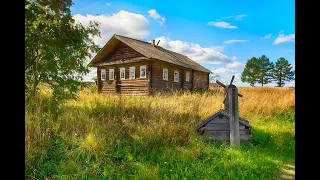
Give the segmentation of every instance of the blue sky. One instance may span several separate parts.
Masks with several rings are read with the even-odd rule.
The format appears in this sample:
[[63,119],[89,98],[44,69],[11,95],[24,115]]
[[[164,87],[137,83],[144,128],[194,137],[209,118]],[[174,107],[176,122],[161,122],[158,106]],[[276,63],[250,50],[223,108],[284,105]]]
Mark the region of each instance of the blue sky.
[[[129,1],[125,0],[111,1],[100,0],[95,1],[79,0],[74,0],[74,6],[71,7],[71,12],[76,20],[84,25],[88,24],[89,20],[94,20],[101,23],[100,29],[102,38],[95,38],[95,41],[102,46],[110,39],[113,34],[118,34],[146,41],[153,39],[160,40],[159,45],[163,47],[188,56],[203,66],[211,70],[214,75],[219,75],[222,82],[229,82],[232,75],[236,75],[235,84],[241,86],[249,85],[240,81],[240,75],[247,60],[253,57],[258,57],[265,54],[273,63],[280,57],[286,58],[293,66],[295,59],[295,5],[294,1],[288,0],[270,0],[266,1],[232,0],[219,1],[213,0],[183,1],[169,1],[165,0],[157,1]],[[90,79],[96,75],[96,71],[94,67],[86,79]],[[289,86],[294,86],[294,81],[286,84]],[[275,85],[272,82],[270,86]]]

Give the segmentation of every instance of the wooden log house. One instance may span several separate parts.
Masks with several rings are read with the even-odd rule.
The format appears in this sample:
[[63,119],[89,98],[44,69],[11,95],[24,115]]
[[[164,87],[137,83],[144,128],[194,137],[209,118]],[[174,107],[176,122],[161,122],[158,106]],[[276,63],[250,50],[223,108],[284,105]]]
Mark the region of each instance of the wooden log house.
[[148,95],[158,91],[185,90],[198,90],[202,89],[207,90],[209,87],[209,75],[211,71],[183,55],[166,49],[155,44],[155,40],[151,40],[151,43],[146,42],[118,35],[115,34],[97,54],[91,61],[89,64],[90,67],[97,67],[97,80],[98,92],[105,93],[115,93],[141,95]]

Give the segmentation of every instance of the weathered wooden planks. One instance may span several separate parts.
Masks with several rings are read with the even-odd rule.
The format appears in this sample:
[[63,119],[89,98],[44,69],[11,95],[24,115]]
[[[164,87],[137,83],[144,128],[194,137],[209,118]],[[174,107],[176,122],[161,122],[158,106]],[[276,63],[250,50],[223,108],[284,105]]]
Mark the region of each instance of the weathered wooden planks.
[[[211,123],[211,122],[207,124],[206,127],[209,131],[209,129],[218,130],[230,130],[230,124],[228,123]],[[243,129],[244,131],[245,127],[246,126],[241,125],[239,125],[239,129]]]
[[193,88],[196,89],[205,89],[205,90],[209,88],[208,73],[196,71],[194,71]]
[[[163,90],[167,91],[176,90],[192,90],[192,80],[194,80],[193,76],[192,69],[190,69],[182,67],[172,64],[156,60],[154,60],[153,63],[153,70],[152,83],[153,81],[152,87],[156,90]],[[196,83],[196,87],[201,88],[207,89],[208,87],[209,86],[205,85],[206,81],[206,76],[208,76],[208,73],[204,73],[198,72],[200,73],[196,73],[198,80]],[[163,68],[169,69],[168,70],[168,80],[163,80]],[[179,82],[174,82],[174,70],[179,71]],[[189,81],[186,81],[186,73],[189,72]],[[200,80],[202,78],[205,80]]]
[[[195,89],[207,89],[208,87],[206,84],[208,79],[205,77],[210,75],[207,73],[194,71],[190,69],[158,60],[153,59],[151,60],[142,60],[138,62],[127,63],[123,64],[117,64],[100,66],[97,68],[98,82],[97,80],[98,87],[98,91],[105,93],[111,92],[115,92],[123,94],[149,94],[153,92],[160,91],[185,90],[192,90],[193,84]],[[120,56],[122,51],[128,52],[127,57],[131,57],[129,51],[126,46],[121,46],[116,48],[115,52],[112,53],[112,55],[108,56],[108,61],[117,60]],[[146,70],[147,73],[146,78],[140,78],[140,66],[142,66],[145,65],[147,69]],[[134,80],[129,78],[130,73],[130,67],[135,66],[135,76]],[[168,68],[168,80],[163,80],[163,68]],[[115,80],[109,80],[109,73],[110,69],[114,69]],[[106,80],[102,81],[101,78],[101,69],[106,69]],[[174,82],[174,71],[179,71],[179,82]],[[125,75],[124,79],[120,77],[120,69],[125,68]],[[189,72],[189,81],[186,81],[186,73]],[[131,56],[135,56],[133,52]],[[195,79],[193,75],[196,77]]]
[[[213,114],[205,119],[201,121],[198,127],[198,131],[200,135],[204,135],[208,138],[212,139],[216,138],[216,140],[230,140],[230,128],[229,115],[223,110],[219,110],[219,111]],[[251,129],[252,127],[250,126],[248,121],[242,118],[238,118],[242,120],[240,121],[239,119],[238,123],[239,127],[238,129],[240,138],[240,140],[251,140],[252,135],[251,134]],[[242,123],[244,121],[247,123]]]
[[114,47],[114,50],[107,55],[102,58],[105,59],[99,62],[99,63],[115,61],[121,59],[129,59],[137,57],[143,57],[143,55],[136,51],[131,48],[125,44],[121,42],[117,43],[116,47]]
[[[131,63],[123,64],[106,66],[98,67],[98,77],[99,91],[103,93],[113,93],[128,94],[132,95],[136,94],[141,95],[148,95],[149,93],[149,86],[148,81],[149,77],[147,73],[146,78],[140,78],[140,66],[141,66],[145,65],[148,70],[148,61],[142,61],[140,62]],[[129,71],[130,67],[135,67],[135,78],[130,80],[129,75]],[[101,69],[106,69],[106,80],[102,81],[100,75],[101,73]],[[115,77],[114,80],[109,80],[109,69],[114,69],[114,73]],[[124,68],[125,70],[125,74],[124,79],[120,79],[120,68]]]
[[[230,135],[227,133],[214,133],[208,132],[210,133],[205,134],[205,136],[211,139],[222,140],[228,140],[229,142],[230,138]],[[240,140],[244,140],[247,141],[251,139],[252,137],[252,135],[246,134],[240,134]]]
[[[229,111],[230,117],[229,116],[230,128],[230,142],[231,146],[235,147],[240,146],[240,140],[239,125],[239,121],[238,102],[238,91],[237,87],[233,85],[229,85],[228,92],[229,107]],[[230,84],[232,84],[231,82]]]

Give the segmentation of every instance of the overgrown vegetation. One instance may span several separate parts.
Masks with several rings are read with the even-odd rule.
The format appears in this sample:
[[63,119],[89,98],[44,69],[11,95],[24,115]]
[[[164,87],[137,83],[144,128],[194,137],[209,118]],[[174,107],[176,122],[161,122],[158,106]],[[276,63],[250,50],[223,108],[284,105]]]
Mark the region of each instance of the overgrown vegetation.
[[53,109],[50,89],[42,87],[39,93],[40,102],[35,112],[30,110],[32,103],[26,102],[25,165],[25,171],[26,179],[247,179],[278,179],[281,168],[288,163],[294,163],[295,143],[294,123],[295,119],[295,102],[294,89],[290,88],[253,87],[240,87],[239,92],[245,96],[239,99],[239,110],[240,116],[248,119],[254,129],[252,142],[247,144],[243,143],[239,149],[231,149],[227,143],[214,143],[205,141],[196,133],[195,128],[200,121],[223,107],[223,88],[216,88],[204,93],[180,93],[176,92],[169,95],[160,94],[153,96],[128,96],[97,94],[94,86],[80,92],[78,99],[69,100]]
[[91,53],[95,53],[100,49],[93,41],[93,37],[100,35],[98,22],[90,22],[90,25],[86,27],[79,23],[76,23],[71,14],[70,7],[73,5],[72,0],[30,0],[25,2],[25,91],[26,99],[34,98],[37,103],[37,95],[38,85],[42,83],[48,84],[53,90],[53,96],[55,100],[61,102],[67,97],[75,97],[79,86],[85,86],[81,82],[83,78],[89,71],[86,61],[87,58],[92,58]]

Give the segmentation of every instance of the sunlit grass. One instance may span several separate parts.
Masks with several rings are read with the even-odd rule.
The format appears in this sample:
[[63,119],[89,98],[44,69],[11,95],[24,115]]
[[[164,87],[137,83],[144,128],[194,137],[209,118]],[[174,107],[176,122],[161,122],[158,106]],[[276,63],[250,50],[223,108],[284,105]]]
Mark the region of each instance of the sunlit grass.
[[289,88],[257,87],[239,87],[239,92],[244,96],[239,101],[239,110],[240,116],[246,118],[254,128],[252,142],[248,144],[243,144],[237,149],[231,149],[226,143],[214,143],[208,142],[199,137],[195,130],[200,120],[223,108],[223,88],[216,88],[204,93],[184,93],[174,92],[170,94],[157,94],[153,96],[129,96],[98,94],[94,88],[88,88],[80,92],[78,99],[68,101],[57,108],[54,114],[50,99],[50,90],[42,86],[40,93],[40,107],[34,112],[28,110],[29,102],[26,103],[26,179],[60,178],[65,179],[79,178],[114,179],[244,179],[277,179],[281,168],[287,163],[293,163],[295,142],[294,121],[295,94],[293,89]]

